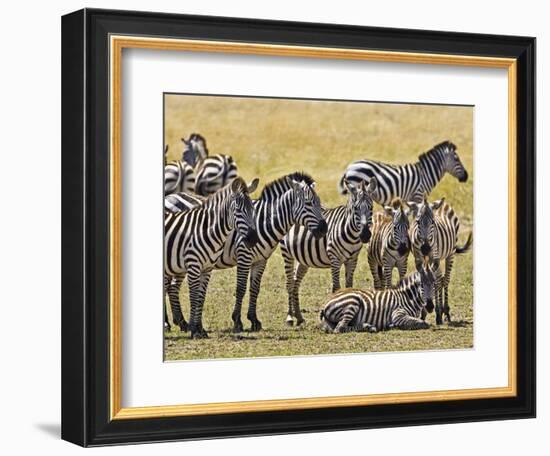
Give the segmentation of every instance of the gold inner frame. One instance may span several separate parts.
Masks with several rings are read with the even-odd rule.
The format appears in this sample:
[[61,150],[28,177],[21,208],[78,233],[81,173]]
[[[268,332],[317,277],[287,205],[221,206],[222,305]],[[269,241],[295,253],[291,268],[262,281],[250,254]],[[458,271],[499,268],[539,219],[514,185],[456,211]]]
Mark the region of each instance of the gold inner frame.
[[[111,35],[110,40],[110,217],[110,405],[111,419],[132,419],[285,410],[421,402],[512,397],[517,395],[517,338],[516,329],[517,307],[516,273],[517,263],[516,240],[516,169],[517,63],[516,59],[476,56],[415,53],[263,44]],[[122,51],[127,48],[280,56],[325,59],[337,59],[498,68],[508,69],[508,207],[509,211],[508,230],[508,310],[508,386],[504,387],[416,392],[253,401],[123,408],[121,404],[122,373],[121,368],[122,344],[121,330],[122,326],[122,281],[121,235],[122,231],[121,200],[121,104],[122,82],[121,75]]]

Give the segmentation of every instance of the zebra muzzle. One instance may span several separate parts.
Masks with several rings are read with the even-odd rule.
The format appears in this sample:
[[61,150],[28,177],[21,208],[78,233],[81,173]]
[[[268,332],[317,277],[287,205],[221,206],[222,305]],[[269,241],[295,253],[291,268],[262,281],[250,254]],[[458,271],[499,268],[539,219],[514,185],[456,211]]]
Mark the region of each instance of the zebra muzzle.
[[432,313],[434,309],[433,299],[428,299],[426,305],[426,309],[428,313]]
[[247,248],[251,248],[255,246],[257,243],[259,239],[256,231],[252,229],[249,229],[246,235],[243,239],[244,243]]
[[365,226],[361,231],[359,237],[362,243],[367,243],[370,241],[371,237],[371,231],[368,226]]
[[431,249],[431,248],[428,243],[423,243],[420,249],[422,255],[426,256],[430,253]]

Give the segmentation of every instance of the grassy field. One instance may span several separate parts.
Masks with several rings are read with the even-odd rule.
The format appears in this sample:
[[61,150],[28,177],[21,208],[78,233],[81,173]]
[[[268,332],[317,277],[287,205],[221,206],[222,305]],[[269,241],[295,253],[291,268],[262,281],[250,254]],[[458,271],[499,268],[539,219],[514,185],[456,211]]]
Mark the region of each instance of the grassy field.
[[[445,196],[459,214],[461,221],[460,244],[464,242],[473,223],[473,108],[369,103],[352,103],[167,95],[165,99],[165,142],[170,146],[169,159],[179,158],[182,148],[181,138],[195,132],[205,136],[211,154],[222,153],[233,155],[238,165],[240,174],[248,181],[260,177],[259,191],[268,182],[293,171],[302,170],[311,174],[317,182],[317,189],[324,205],[331,207],[345,203],[346,199],[337,192],[337,184],[347,164],[355,159],[370,158],[395,163],[415,162],[418,155],[447,138],[457,145],[459,154],[471,177],[464,185],[447,175],[430,196],[435,199]],[[366,333],[326,334],[318,329],[318,314],[331,287],[330,270],[310,270],[301,286],[301,303],[306,323],[302,328],[286,327],[287,296],[282,258],[278,248],[268,262],[258,303],[258,314],[264,329],[257,333],[245,332],[233,335],[231,317],[235,288],[235,269],[213,272],[206,300],[203,320],[211,338],[207,340],[190,340],[188,335],[175,329],[165,333],[165,360],[257,357],[317,354],[469,348],[473,346],[473,271],[472,252],[456,258],[450,288],[450,303],[454,324],[435,327],[434,314],[427,316],[432,329],[420,331],[392,331],[374,334]],[[355,276],[355,287],[370,288],[372,280],[363,248]],[[182,306],[186,316],[189,311],[188,289],[185,285],[182,289]],[[247,296],[243,305],[243,321],[247,327],[246,312]],[[410,257],[409,270],[414,266]]]

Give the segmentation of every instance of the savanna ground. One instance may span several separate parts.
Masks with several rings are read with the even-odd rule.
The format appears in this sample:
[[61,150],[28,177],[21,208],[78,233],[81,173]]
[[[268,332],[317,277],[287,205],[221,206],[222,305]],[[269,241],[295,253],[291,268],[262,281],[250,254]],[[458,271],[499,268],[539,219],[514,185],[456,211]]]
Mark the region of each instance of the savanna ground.
[[[187,137],[194,132],[202,134],[206,139],[210,154],[224,153],[232,155],[238,164],[240,175],[250,182],[254,177],[260,177],[260,187],[252,197],[257,197],[263,185],[281,176],[297,170],[308,172],[316,180],[318,193],[324,205],[330,207],[345,204],[347,198],[338,193],[337,184],[347,164],[356,159],[369,158],[397,164],[416,161],[419,154],[447,139],[455,143],[462,161],[471,178],[463,185],[448,174],[431,194],[431,200],[445,196],[460,216],[461,224],[459,243],[463,245],[473,224],[473,108],[458,107],[394,104],[329,102],[173,95],[165,95],[165,142],[170,146],[168,159],[180,158],[182,149],[181,137]],[[473,347],[473,265],[472,252],[456,257],[449,294],[453,324],[436,327],[434,314],[427,315],[432,328],[419,331],[390,331],[373,334],[367,333],[325,334],[318,327],[318,315],[331,288],[330,269],[310,269],[301,287],[301,306],[307,323],[300,328],[286,326],[287,297],[282,256],[278,248],[267,263],[258,303],[258,314],[264,329],[256,333],[246,331],[233,334],[231,316],[235,293],[235,269],[214,272],[207,292],[203,321],[210,337],[206,340],[190,340],[188,335],[175,328],[165,332],[165,360],[228,358],[467,348]],[[355,286],[361,288],[372,287],[372,279],[363,248],[355,275]],[[182,307],[185,316],[189,314],[188,288],[184,284],[181,294]],[[243,323],[249,327],[246,317],[248,293],[243,304]],[[413,270],[413,259],[409,257],[409,271]]]

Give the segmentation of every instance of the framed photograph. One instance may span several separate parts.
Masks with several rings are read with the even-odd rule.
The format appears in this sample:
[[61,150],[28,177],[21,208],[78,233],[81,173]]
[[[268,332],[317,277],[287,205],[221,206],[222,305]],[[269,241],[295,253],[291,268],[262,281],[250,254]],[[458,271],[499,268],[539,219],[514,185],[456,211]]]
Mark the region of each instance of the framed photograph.
[[63,214],[62,259],[62,438],[82,446],[535,417],[535,38],[86,9],[62,17],[62,140]]

